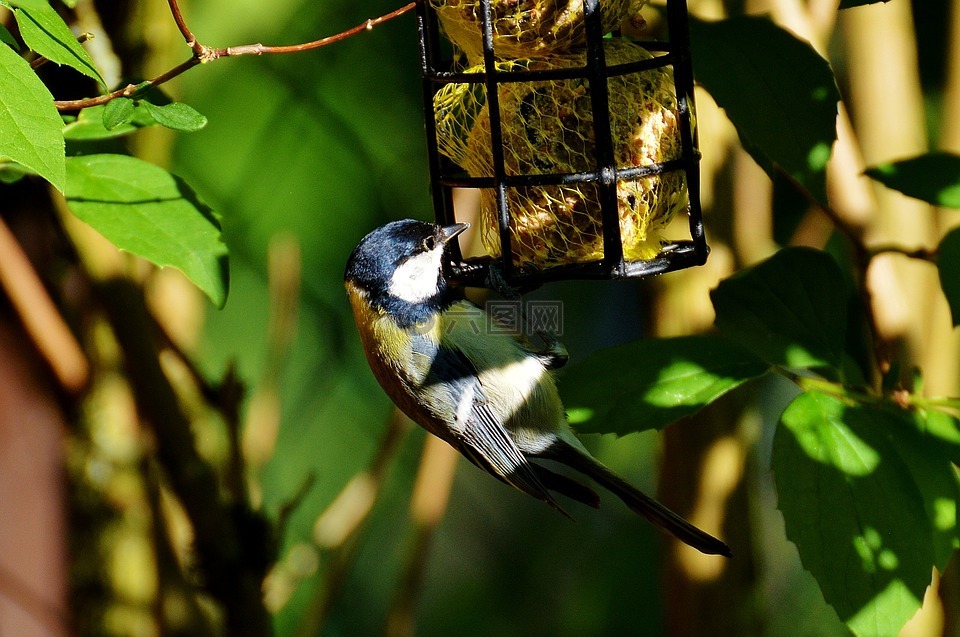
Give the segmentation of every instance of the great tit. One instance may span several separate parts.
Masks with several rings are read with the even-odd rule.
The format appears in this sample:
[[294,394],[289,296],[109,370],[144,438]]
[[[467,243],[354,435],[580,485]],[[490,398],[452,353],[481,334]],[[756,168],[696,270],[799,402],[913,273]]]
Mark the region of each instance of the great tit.
[[524,339],[513,336],[509,331],[485,329],[493,321],[482,308],[465,299],[462,288],[449,283],[442,272],[448,246],[469,224],[442,226],[408,219],[389,223],[364,236],[349,258],[345,272],[345,284],[367,360],[381,386],[397,406],[416,423],[454,447],[472,463],[506,483],[545,502],[567,515],[551,492],[556,492],[598,509],[600,497],[589,487],[532,461],[538,459],[557,461],[585,474],[623,500],[629,508],[703,553],[731,556],[730,548],[638,490],[593,458],[570,430],[551,370],[565,362],[565,356],[555,351],[541,352]]

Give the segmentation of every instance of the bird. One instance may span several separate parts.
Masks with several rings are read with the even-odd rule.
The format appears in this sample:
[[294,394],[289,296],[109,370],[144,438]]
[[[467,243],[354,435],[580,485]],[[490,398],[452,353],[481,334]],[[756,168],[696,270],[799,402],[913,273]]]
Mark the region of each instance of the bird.
[[541,465],[537,460],[555,461],[579,472],[617,496],[630,509],[704,554],[732,557],[728,546],[651,498],[595,459],[577,438],[567,420],[553,372],[568,359],[563,348],[537,349],[529,340],[510,331],[486,329],[492,320],[483,309],[466,298],[463,287],[449,281],[444,272],[451,244],[470,224],[458,223],[446,226],[410,219],[392,221],[366,234],[349,256],[343,279],[367,361],[383,390],[406,416],[459,451],[467,460],[503,482],[542,501],[569,517],[554,493],[598,509],[601,501],[595,490],[572,478]]

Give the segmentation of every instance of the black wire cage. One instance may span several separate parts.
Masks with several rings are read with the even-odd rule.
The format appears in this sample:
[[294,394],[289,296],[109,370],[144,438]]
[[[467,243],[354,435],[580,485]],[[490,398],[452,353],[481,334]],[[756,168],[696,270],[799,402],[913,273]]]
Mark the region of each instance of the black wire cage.
[[[491,281],[503,281],[515,288],[531,288],[550,281],[569,279],[620,279],[646,277],[704,264],[709,250],[705,239],[700,201],[700,158],[695,120],[687,6],[685,0],[668,0],[666,7],[667,40],[640,41],[643,55],[628,59],[610,54],[610,45],[618,36],[605,20],[599,0],[584,0],[574,63],[559,65],[537,63],[515,64],[498,51],[497,30],[503,17],[503,5],[494,10],[493,2],[515,8],[525,0],[472,0],[471,17],[479,22],[473,68],[464,68],[462,51],[443,42],[437,8],[451,4],[463,11],[466,0],[417,0],[417,9],[431,193],[437,224],[456,224],[453,192],[455,188],[486,189],[492,256],[464,260],[458,245],[453,248],[454,261],[447,266],[450,277],[468,286],[491,287]],[[504,120],[503,95],[514,86],[544,86],[546,82],[569,82],[580,94],[575,107],[592,110],[588,118],[574,121],[591,128],[584,136],[591,140],[577,147],[584,160],[578,164],[553,165],[532,145],[534,171],[506,165],[518,113],[509,109]],[[568,255],[559,263],[538,263],[518,258],[516,192],[573,187],[590,189],[595,202],[586,213],[595,228],[596,249],[592,255]],[[657,69],[660,74],[672,67],[670,90],[678,140],[673,156],[639,164],[625,161],[617,146],[618,131],[611,124],[611,79]],[[671,176],[684,179],[684,208],[688,218],[690,239],[657,241],[653,253],[636,258],[624,249],[621,211],[625,203],[617,185],[630,180],[641,184]],[[490,157],[485,170],[472,175],[442,152],[443,131],[438,131],[438,94],[454,86],[478,96],[484,112],[484,143]],[[535,108],[528,91],[518,105],[528,113]],[[570,137],[565,122],[557,119],[558,135]],[[537,142],[536,132],[526,131],[524,142]]]

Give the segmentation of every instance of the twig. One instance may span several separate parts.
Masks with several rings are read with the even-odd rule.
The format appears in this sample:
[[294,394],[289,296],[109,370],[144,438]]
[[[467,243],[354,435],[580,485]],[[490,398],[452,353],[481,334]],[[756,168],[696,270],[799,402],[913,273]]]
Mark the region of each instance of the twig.
[[410,2],[405,6],[376,18],[367,20],[363,23],[334,35],[322,38],[316,41],[295,45],[267,46],[260,44],[243,45],[236,47],[228,47],[222,50],[225,56],[234,56],[248,54],[282,54],[305,51],[323,47],[348,38],[361,32],[371,30],[376,26],[406,13],[415,7],[416,2]]
[[93,98],[87,98],[76,100],[62,100],[53,102],[57,109],[62,112],[72,111],[103,104],[120,97],[129,97],[138,92],[150,87],[158,86],[178,76],[193,67],[204,61],[198,57],[193,57],[150,80],[137,84],[129,84],[125,87],[104,95]]
[[226,57],[236,57],[244,55],[284,54],[311,50],[323,47],[345,39],[364,31],[372,30],[376,26],[400,16],[414,8],[416,3],[411,2],[398,9],[373,19],[369,19],[359,25],[336,34],[310,42],[294,45],[268,46],[259,43],[220,48],[212,48],[199,43],[185,22],[176,0],[168,0],[174,18],[181,33],[194,53],[193,57],[154,78],[139,84],[133,84],[101,96],[76,100],[55,101],[56,108],[62,112],[77,110],[106,103],[120,97],[129,97],[145,88],[158,86],[182,74],[194,66]]
[[188,46],[193,49],[198,58],[201,53],[202,45],[199,44],[196,38],[186,23],[178,4],[177,0],[167,0],[173,17]]

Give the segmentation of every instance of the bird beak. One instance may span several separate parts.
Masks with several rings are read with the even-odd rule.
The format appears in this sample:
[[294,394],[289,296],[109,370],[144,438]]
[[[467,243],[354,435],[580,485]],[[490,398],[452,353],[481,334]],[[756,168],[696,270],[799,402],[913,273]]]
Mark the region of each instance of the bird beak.
[[448,243],[451,240],[465,231],[470,227],[470,223],[459,223],[448,226],[442,228],[442,240],[444,244]]

